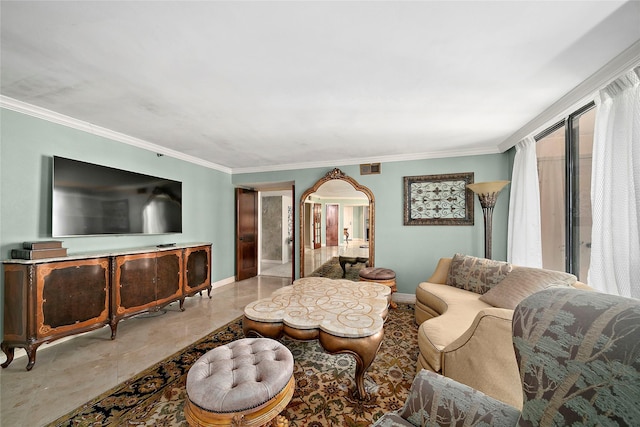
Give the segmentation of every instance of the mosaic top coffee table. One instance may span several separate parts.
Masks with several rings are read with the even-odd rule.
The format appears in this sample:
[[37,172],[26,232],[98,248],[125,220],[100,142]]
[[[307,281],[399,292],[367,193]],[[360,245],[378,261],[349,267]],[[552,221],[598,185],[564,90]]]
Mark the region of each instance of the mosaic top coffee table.
[[390,287],[370,282],[355,282],[347,280],[335,280],[318,277],[310,277],[297,280],[292,285],[282,288],[274,292],[271,297],[258,300],[247,305],[244,310],[243,327],[246,336],[259,336],[277,339],[285,335],[291,338],[301,340],[312,340],[317,339],[325,351],[331,354],[347,353],[353,356],[356,362],[355,378],[357,395],[361,400],[365,398],[364,374],[375,358],[384,335],[383,325],[387,315],[391,292]]

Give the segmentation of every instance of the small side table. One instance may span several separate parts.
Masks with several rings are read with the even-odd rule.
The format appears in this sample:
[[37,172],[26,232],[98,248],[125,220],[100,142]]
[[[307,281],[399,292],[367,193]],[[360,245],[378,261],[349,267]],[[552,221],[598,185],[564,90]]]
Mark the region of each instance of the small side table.
[[[387,268],[366,267],[359,271],[359,280],[361,281],[374,282],[382,284],[390,287],[392,293],[397,292],[396,277],[395,271]],[[391,299],[389,304],[391,308],[397,308],[397,304]]]

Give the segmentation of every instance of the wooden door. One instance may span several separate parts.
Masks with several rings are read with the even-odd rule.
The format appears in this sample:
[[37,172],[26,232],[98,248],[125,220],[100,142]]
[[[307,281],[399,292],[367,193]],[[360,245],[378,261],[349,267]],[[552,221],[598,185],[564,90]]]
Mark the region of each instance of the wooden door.
[[253,190],[236,188],[236,280],[240,281],[257,275],[258,265],[258,248],[257,244],[258,226],[258,192]]
[[339,205],[333,204],[326,204],[326,246],[338,246],[338,231]]
[[313,249],[319,249],[321,246],[321,226],[322,208],[322,204],[313,204],[313,213],[312,217],[313,227]]
[[295,249],[296,245],[295,232],[295,227],[294,225],[296,216],[295,203],[295,186],[296,185],[292,184],[291,191],[292,200],[290,218],[290,225],[289,223],[291,238],[292,240],[290,245],[291,249],[290,260],[291,258],[291,276],[292,284],[295,279]]

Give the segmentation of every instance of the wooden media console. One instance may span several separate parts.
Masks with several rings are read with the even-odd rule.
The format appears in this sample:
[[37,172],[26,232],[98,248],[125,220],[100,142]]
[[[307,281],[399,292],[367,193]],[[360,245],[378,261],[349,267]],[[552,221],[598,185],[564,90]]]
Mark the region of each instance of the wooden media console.
[[37,348],[42,344],[109,325],[111,329],[111,339],[115,339],[118,322],[125,318],[144,313],[157,311],[172,302],[179,301],[182,311],[185,298],[206,290],[211,298],[211,243],[193,243],[160,248],[155,247],[89,254],[79,254],[66,257],[34,260],[24,260],[16,259],[4,261],[4,337],[0,346],[8,359],[1,365],[4,369],[13,361],[15,348],[25,348],[29,359],[26,369],[30,371],[35,363]]

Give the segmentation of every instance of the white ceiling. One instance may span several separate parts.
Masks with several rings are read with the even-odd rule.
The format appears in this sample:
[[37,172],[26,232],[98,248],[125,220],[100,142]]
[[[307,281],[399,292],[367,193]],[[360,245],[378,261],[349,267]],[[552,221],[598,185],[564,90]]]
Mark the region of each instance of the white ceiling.
[[326,164],[331,165],[499,152],[548,108],[640,39],[640,2],[598,1],[363,1],[275,2],[209,1],[1,2],[1,91],[3,98],[56,112],[140,140],[157,147],[237,172]]
[[334,198],[363,199],[368,201],[368,197],[365,193],[358,191],[350,184],[345,181],[337,180],[330,180],[323,183],[313,195],[314,197],[325,198]]

